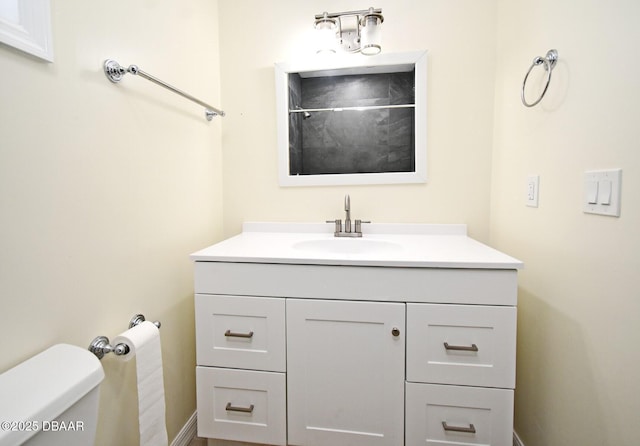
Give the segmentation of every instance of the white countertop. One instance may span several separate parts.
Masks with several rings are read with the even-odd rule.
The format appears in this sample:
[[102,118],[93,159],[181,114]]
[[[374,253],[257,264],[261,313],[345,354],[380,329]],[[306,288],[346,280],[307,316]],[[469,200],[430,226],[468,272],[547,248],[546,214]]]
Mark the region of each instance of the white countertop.
[[466,225],[392,224],[363,224],[363,238],[335,238],[333,232],[333,225],[321,223],[251,223],[244,223],[242,233],[192,254],[191,259],[195,261],[215,262],[301,264],[402,267],[440,268],[520,269],[524,264],[520,261],[466,236]]

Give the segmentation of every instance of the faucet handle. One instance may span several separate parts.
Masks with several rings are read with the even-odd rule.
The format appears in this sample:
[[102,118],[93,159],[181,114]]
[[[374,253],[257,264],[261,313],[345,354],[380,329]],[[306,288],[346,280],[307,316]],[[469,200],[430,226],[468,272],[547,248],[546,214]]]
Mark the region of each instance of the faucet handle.
[[340,219],[337,219],[333,220],[327,220],[326,223],[331,223],[335,225],[334,232],[334,234],[338,234],[338,233],[342,232],[342,222]]
[[357,233],[361,233],[362,231],[361,225],[364,223],[367,224],[371,223],[371,221],[366,221],[358,219],[356,219],[355,222],[355,232]]

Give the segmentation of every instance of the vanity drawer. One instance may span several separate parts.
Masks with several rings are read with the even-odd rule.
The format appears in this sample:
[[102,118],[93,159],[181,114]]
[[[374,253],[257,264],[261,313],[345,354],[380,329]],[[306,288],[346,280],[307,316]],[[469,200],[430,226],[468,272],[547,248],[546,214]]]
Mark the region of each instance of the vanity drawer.
[[286,368],[285,317],[285,299],[196,294],[195,299],[197,364],[201,365],[259,370],[284,372]]
[[452,384],[506,388],[515,388],[515,379],[516,325],[517,316],[515,307],[426,304],[407,304],[407,380],[413,382]]
[[197,366],[196,370],[197,392],[198,436],[208,438],[241,441],[273,445],[286,445],[286,381],[284,373],[237,370]]
[[406,445],[422,445],[427,444],[435,446],[463,445],[512,446],[513,406],[513,390],[425,384],[406,383]]

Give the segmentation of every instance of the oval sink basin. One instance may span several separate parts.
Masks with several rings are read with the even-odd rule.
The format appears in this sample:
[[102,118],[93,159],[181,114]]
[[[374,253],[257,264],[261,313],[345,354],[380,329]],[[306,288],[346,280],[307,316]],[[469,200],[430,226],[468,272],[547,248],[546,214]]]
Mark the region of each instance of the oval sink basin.
[[358,238],[335,238],[331,239],[326,239],[306,240],[294,243],[292,248],[304,251],[319,253],[363,254],[380,254],[398,251],[402,249],[401,245],[396,243],[382,240],[377,240]]

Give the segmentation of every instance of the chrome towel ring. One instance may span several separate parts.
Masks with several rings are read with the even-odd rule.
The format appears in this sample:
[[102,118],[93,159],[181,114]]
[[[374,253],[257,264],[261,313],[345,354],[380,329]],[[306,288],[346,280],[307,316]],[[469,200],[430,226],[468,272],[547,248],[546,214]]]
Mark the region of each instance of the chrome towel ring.
[[[544,96],[549,86],[550,81],[553,68],[554,68],[558,58],[558,52],[554,49],[549,50],[544,58],[540,57],[536,57],[526,74],[522,85],[521,96],[522,103],[527,107],[532,107],[538,104]],[[547,77],[545,87],[537,100],[532,103],[528,103],[525,98],[525,86],[529,75],[534,67],[542,64],[547,73]]]

